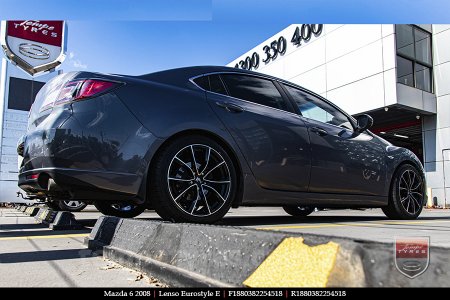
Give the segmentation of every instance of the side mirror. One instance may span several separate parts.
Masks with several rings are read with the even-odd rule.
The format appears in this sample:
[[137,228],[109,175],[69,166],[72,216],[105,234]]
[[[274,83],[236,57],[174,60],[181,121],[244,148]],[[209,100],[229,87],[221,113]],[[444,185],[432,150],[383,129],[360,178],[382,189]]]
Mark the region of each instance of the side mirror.
[[366,114],[364,114],[357,117],[357,126],[356,130],[359,132],[363,132],[363,131],[372,127],[373,123],[373,118],[370,116]]

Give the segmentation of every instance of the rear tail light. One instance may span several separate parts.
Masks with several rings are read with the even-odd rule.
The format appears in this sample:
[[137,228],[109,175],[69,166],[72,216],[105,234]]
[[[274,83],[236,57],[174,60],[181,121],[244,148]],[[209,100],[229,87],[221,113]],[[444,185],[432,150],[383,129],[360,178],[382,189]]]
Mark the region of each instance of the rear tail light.
[[100,95],[109,91],[119,85],[119,83],[108,81],[93,79],[88,79],[86,80],[82,80],[70,81],[65,84],[61,90],[57,99],[55,102],[55,105],[61,104],[72,101],[76,101]]

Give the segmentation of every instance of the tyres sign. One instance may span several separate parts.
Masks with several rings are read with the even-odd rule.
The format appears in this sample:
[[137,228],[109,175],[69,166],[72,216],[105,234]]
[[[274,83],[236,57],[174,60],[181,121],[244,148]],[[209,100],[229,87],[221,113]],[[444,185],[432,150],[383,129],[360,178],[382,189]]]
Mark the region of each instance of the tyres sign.
[[51,71],[61,64],[65,58],[66,46],[66,26],[64,21],[48,21],[26,20],[19,20],[17,21],[2,21],[1,26],[1,42],[2,48],[6,56],[11,62],[19,67],[29,74],[32,75],[40,74]]

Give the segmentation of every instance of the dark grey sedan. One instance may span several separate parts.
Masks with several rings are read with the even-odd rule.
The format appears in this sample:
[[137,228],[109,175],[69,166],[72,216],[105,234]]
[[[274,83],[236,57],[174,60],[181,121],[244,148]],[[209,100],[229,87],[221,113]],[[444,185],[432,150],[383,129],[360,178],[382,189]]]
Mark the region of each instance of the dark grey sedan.
[[124,217],[135,217],[148,208],[153,208],[165,220],[208,223],[221,219],[232,206],[281,206],[292,216],[307,216],[315,207],[334,208],[381,207],[389,218],[416,219],[422,210],[425,187],[423,168],[417,157],[409,150],[394,146],[368,130],[372,124],[371,116],[361,115],[356,120],[322,97],[290,82],[253,72],[223,67],[208,67],[174,69],[141,76],[110,75],[86,72],[69,73],[58,76],[47,83],[37,95],[30,114],[28,132],[18,146],[18,153],[23,156],[19,177],[19,186],[27,192],[29,198],[51,201],[71,200],[93,202],[102,213]]

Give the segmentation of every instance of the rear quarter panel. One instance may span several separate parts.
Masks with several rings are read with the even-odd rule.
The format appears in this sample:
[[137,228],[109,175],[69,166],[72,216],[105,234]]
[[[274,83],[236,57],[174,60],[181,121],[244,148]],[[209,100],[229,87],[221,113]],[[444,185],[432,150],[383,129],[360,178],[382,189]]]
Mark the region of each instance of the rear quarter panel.
[[[157,138],[157,143],[153,143],[148,149],[145,159],[149,166],[155,154],[165,141],[176,134],[194,130],[198,130],[203,132],[207,132],[217,137],[230,148],[239,164],[243,177],[252,176],[248,165],[238,147],[225,127],[218,117],[211,108],[207,102],[205,92],[199,89],[189,81],[186,82],[186,87],[180,87],[137,79],[127,80],[124,88],[119,89],[115,92],[122,101],[151,134]],[[144,180],[141,186],[141,194],[143,194],[147,180]],[[243,185],[240,189],[240,194],[243,190]]]

